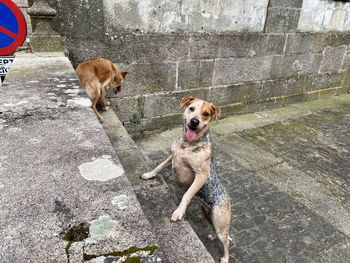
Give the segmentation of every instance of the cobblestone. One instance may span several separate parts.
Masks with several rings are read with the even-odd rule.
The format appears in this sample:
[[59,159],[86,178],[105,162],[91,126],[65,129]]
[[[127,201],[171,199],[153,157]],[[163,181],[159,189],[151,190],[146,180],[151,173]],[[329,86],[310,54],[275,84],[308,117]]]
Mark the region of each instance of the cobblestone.
[[[218,172],[232,200],[232,218],[230,234],[233,240],[230,246],[230,262],[333,262],[344,262],[348,259],[350,238],[347,225],[350,225],[349,186],[349,167],[348,163],[350,146],[348,139],[350,112],[349,104],[339,99],[343,105],[339,106],[312,109],[312,105],[304,105],[309,114],[295,117],[292,109],[299,110],[303,107],[298,105],[291,107],[291,119],[276,120],[256,127],[251,123],[244,129],[213,133]],[[208,241],[207,236],[212,230],[201,214],[198,200],[194,200],[186,213],[186,218],[214,258],[218,260],[223,252],[219,241]],[[169,140],[181,135],[181,129],[168,132],[137,142],[156,165],[166,157],[170,147]],[[182,193],[177,187],[169,169],[162,174],[179,203]],[[222,131],[221,126],[231,128],[224,121],[216,126],[214,131]],[[158,139],[159,144],[153,149],[149,147]],[[263,112],[257,114],[264,116]],[[273,109],[268,112],[273,114]]]

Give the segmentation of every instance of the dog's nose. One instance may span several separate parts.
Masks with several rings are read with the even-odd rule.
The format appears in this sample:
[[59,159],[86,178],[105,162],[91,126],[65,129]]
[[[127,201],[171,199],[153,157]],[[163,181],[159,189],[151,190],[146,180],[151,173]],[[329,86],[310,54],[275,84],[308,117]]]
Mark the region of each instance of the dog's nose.
[[199,124],[199,120],[195,118],[192,118],[190,122],[191,127],[197,127]]

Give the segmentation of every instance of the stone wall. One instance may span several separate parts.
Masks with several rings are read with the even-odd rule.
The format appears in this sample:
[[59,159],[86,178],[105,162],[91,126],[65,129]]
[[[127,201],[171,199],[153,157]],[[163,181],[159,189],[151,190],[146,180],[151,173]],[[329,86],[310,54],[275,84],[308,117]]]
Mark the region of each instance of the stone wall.
[[[183,7],[194,1],[177,1],[171,5],[164,1],[108,1],[102,0],[94,1],[76,0],[70,1],[50,0],[51,4],[58,9],[58,15],[55,21],[55,29],[65,36],[65,43],[74,66],[82,61],[102,56],[109,58],[129,71],[123,91],[117,95],[111,94],[111,101],[113,108],[129,131],[133,133],[168,127],[181,122],[179,107],[179,100],[184,96],[199,96],[221,106],[224,116],[240,112],[252,111],[258,108],[279,106],[287,103],[343,93],[350,91],[350,33],[344,26],[347,16],[348,4],[339,2],[333,3],[325,2],[327,8],[319,9],[319,17],[327,15],[329,4],[335,14],[341,10],[345,11],[343,22],[328,28],[327,21],[323,20],[322,30],[314,30],[314,20],[302,20],[311,4],[322,0],[303,0],[238,1],[236,10],[228,3],[232,1],[219,1],[220,5],[210,6],[208,1],[200,0],[197,6]],[[225,7],[233,12],[232,20],[221,23],[219,17],[225,14]],[[216,24],[211,21],[217,17]]]

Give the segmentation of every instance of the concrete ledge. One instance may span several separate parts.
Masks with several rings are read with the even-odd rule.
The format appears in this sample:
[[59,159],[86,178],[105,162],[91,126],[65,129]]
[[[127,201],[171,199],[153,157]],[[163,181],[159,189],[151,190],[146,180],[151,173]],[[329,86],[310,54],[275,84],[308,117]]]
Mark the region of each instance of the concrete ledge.
[[17,54],[9,74],[0,90],[0,201],[0,228],[3,238],[0,244],[1,262],[102,262],[103,259],[120,260],[141,259],[167,262],[160,251],[151,226],[144,215],[122,166],[106,135],[90,107],[90,103],[79,83],[69,60],[61,54],[50,55],[42,54]]

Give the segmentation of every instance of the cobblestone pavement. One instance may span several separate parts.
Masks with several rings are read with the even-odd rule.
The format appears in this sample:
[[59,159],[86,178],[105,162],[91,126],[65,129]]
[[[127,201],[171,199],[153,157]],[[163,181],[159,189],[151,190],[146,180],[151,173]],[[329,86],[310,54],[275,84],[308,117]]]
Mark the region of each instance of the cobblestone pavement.
[[[290,114],[273,122],[267,120],[265,124],[254,125],[256,121],[247,116],[234,117],[243,121],[249,119],[248,128],[233,129],[226,123],[238,121],[230,118],[222,121],[212,129],[215,151],[219,173],[233,203],[231,229],[232,242],[230,248],[230,262],[350,262],[350,200],[349,195],[350,183],[350,145],[349,141],[350,129],[350,95],[345,95],[342,103],[322,108],[322,103],[327,104],[327,100],[319,102],[317,109],[310,109],[310,103],[301,104],[297,108],[289,106]],[[156,165],[168,154],[171,141],[181,134],[181,129],[174,129],[137,142]],[[206,237],[211,230],[203,218],[196,200],[190,206],[186,216],[195,231],[214,258],[218,260],[223,253],[219,241],[209,241]],[[182,194],[176,186],[169,169],[162,174],[179,201]],[[266,119],[278,115],[278,109],[270,111]],[[300,114],[294,114],[298,108]],[[263,112],[258,116],[266,116]]]

